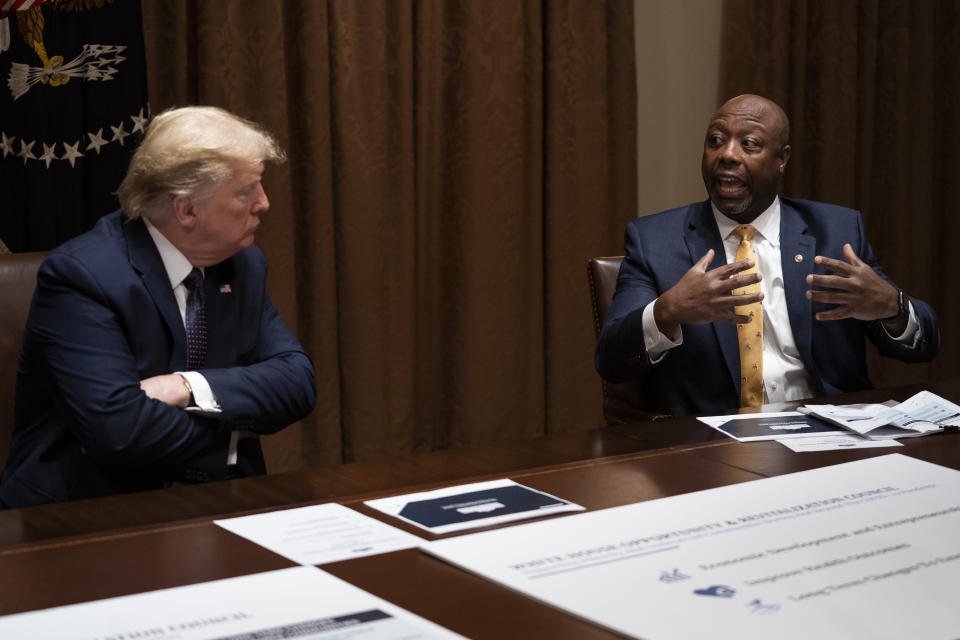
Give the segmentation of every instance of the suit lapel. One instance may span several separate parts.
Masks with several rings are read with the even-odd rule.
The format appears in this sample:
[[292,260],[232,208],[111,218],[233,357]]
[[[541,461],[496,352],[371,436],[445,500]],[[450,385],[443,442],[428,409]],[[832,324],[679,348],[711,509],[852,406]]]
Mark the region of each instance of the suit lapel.
[[242,292],[234,292],[234,287],[239,286],[234,282],[235,270],[232,257],[221,264],[206,268],[204,284],[208,323],[208,346],[206,367],[215,368],[228,366],[235,361],[234,353],[237,345],[232,341],[223,339],[223,336],[240,336],[237,325],[239,315],[239,302]]
[[781,198],[781,265],[783,274],[785,295],[791,328],[800,357],[811,376],[811,381],[819,381],[812,355],[812,302],[806,299],[805,291],[810,287],[806,282],[806,276],[813,272],[816,249],[816,238],[806,233],[807,225],[799,213]]
[[[688,215],[685,237],[692,264],[699,260],[709,249],[713,249],[715,253],[714,259],[707,269],[712,269],[726,264],[726,254],[713,213],[708,200],[692,207]],[[739,345],[735,325],[727,323],[711,323],[725,361],[726,367],[739,396],[740,382]]]
[[122,228],[127,241],[130,264],[138,273],[161,315],[172,337],[173,347],[170,363],[171,371],[181,370],[185,368],[186,360],[186,338],[183,323],[166,270],[154,243],[142,220],[138,219],[123,223]]

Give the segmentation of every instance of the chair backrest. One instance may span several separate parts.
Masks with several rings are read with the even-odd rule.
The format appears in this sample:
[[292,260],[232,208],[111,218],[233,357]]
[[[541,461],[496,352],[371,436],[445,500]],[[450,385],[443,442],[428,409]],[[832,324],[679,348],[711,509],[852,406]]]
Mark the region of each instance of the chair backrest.
[[[666,416],[656,412],[653,391],[648,375],[638,380],[625,383],[612,383],[602,379],[603,411],[606,422],[612,424],[654,419]],[[623,256],[597,257],[588,260],[587,268],[594,319],[595,337],[599,338],[605,317],[611,305],[616,286],[616,282]]]
[[36,283],[37,271],[47,252],[26,252],[0,255],[0,470],[5,465],[14,423],[14,392],[23,331]]

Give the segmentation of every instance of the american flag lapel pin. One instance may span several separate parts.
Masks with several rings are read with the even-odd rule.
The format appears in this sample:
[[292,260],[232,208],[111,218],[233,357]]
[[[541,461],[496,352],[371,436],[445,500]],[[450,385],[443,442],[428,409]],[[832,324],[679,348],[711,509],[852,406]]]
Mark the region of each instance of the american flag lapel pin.
[[219,292],[222,294],[231,293],[232,291],[231,286],[228,282],[228,284],[224,284],[219,287]]

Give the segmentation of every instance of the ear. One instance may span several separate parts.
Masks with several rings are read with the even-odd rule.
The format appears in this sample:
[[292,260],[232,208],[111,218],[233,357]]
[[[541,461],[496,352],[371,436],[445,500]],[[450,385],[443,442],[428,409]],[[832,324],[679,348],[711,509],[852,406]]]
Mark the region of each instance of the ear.
[[780,159],[779,170],[780,174],[783,174],[791,156],[791,145],[784,145],[780,151]]
[[197,213],[192,197],[185,195],[175,195],[172,200],[171,207],[173,217],[181,227],[188,229],[192,228],[197,222]]

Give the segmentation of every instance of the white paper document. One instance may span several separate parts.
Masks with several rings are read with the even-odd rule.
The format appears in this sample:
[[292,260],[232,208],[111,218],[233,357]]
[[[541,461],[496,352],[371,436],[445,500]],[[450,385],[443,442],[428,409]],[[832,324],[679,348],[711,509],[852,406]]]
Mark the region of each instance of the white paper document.
[[928,391],[921,391],[902,403],[832,405],[832,404],[800,406],[799,411],[822,419],[869,438],[884,439],[917,436],[940,432],[946,429],[960,427],[960,406]]
[[704,638],[757,639],[862,638],[900,640],[956,639],[960,634],[960,472],[895,454],[636,504],[427,543],[422,548],[441,559],[622,634],[650,640]]
[[797,453],[806,452],[850,449],[861,448],[900,447],[904,445],[896,440],[873,440],[854,435],[832,435],[834,436],[811,437],[778,440],[781,444]]
[[394,516],[436,534],[441,534],[563,512],[585,510],[581,506],[519,484],[509,479],[502,479],[492,481],[468,484],[436,490],[367,501],[367,505],[389,515]]
[[302,565],[314,565],[416,547],[424,540],[413,535],[335,503],[323,504],[213,521],[217,525]]
[[449,639],[462,637],[311,566],[287,569],[31,612],[0,617],[0,638],[40,640],[70,638],[89,640],[130,640],[134,639],[167,640],[242,640],[283,638],[337,640],[360,638],[371,640]]

